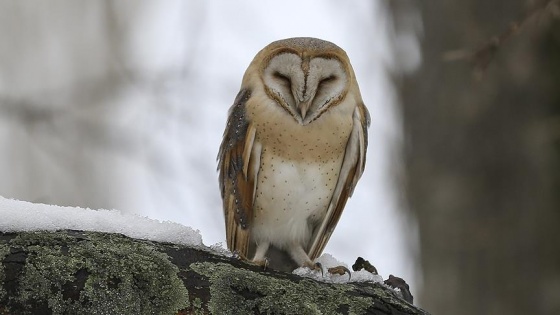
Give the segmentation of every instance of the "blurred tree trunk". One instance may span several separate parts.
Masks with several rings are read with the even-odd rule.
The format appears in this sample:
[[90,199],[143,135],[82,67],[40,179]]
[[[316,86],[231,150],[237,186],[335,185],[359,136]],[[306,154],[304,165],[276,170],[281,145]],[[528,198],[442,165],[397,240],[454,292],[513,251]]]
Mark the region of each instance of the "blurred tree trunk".
[[[408,30],[404,29],[419,8],[424,28],[419,35],[422,64],[417,72],[405,74],[397,81],[402,105],[405,137],[405,159],[409,207],[417,218],[420,232],[420,261],[423,274],[423,290],[419,296],[421,305],[435,314],[560,314],[560,151],[560,20],[554,18],[554,11],[558,12],[558,1],[402,1],[392,2],[397,34],[395,44]],[[522,22],[516,32],[509,32],[512,22]]]

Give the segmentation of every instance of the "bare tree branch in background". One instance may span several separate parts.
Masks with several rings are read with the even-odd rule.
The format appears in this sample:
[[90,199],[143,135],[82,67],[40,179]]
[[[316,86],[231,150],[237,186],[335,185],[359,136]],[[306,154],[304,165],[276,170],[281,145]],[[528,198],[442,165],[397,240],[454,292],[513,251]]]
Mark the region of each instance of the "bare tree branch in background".
[[443,54],[443,60],[448,61],[465,60],[473,65],[474,74],[477,79],[481,79],[487,68],[503,45],[514,36],[518,34],[520,30],[530,22],[536,20],[540,22],[544,19],[551,18],[560,18],[560,1],[556,0],[546,0],[544,1],[537,1],[533,8],[527,10],[521,19],[511,22],[508,28],[497,35],[493,36],[488,42],[481,47],[473,51],[468,49],[449,50]]

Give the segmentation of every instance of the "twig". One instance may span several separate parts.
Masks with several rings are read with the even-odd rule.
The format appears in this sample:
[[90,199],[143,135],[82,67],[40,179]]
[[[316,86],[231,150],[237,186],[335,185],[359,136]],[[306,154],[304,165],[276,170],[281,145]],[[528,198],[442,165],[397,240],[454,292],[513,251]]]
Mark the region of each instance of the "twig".
[[525,15],[520,20],[512,22],[508,28],[501,33],[493,37],[478,49],[474,51],[466,49],[460,49],[448,51],[443,54],[443,61],[449,61],[465,60],[471,63],[474,69],[475,77],[480,78],[504,43],[511,39],[515,35],[531,20],[538,15],[547,12],[551,12],[551,16],[556,17],[560,17],[560,0],[548,0],[527,11]]

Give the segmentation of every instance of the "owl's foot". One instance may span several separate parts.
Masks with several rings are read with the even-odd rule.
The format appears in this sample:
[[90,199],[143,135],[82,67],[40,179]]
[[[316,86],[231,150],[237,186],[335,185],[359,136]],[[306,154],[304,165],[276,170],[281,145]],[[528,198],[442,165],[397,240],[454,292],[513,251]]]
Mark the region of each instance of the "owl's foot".
[[259,266],[263,268],[263,270],[266,270],[269,264],[269,262],[268,258],[264,257],[266,258],[264,258],[260,260],[253,260],[249,262],[255,265]]
[[351,279],[351,274],[350,270],[346,267],[342,266],[335,266],[337,267],[328,268],[328,272],[331,274],[343,275],[346,273],[348,273],[349,277],[348,281],[349,280]]
[[269,262],[268,258],[264,257],[261,259],[248,259],[248,258],[237,251],[234,251],[232,256],[247,263],[261,267],[265,270],[266,270],[269,264]]
[[306,267],[312,270],[318,271],[322,272],[321,273],[322,278],[324,275],[323,271],[322,264],[318,262],[314,263],[310,261],[304,263],[304,267]]

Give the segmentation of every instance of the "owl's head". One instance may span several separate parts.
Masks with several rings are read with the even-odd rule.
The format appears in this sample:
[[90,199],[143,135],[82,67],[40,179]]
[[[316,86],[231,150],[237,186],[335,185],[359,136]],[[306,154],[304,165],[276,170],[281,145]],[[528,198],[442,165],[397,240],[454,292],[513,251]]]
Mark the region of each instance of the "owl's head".
[[360,98],[355,76],[345,51],[333,43],[315,38],[291,38],[273,42],[261,50],[256,56],[245,74],[244,82],[248,81],[255,82],[254,72],[258,72],[257,84],[261,85],[268,96],[287,111],[295,120],[304,125],[316,119],[329,108],[335,106],[344,100],[351,86],[355,85],[355,90]]

